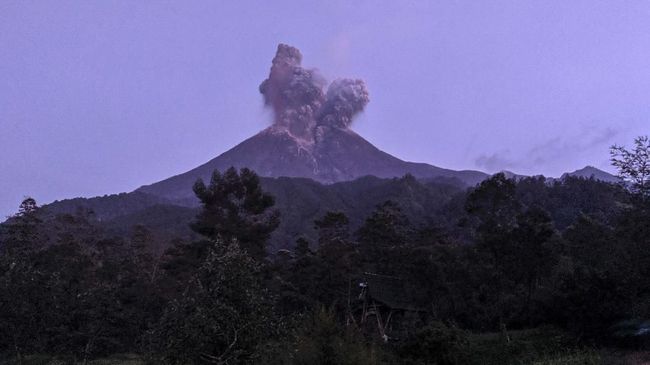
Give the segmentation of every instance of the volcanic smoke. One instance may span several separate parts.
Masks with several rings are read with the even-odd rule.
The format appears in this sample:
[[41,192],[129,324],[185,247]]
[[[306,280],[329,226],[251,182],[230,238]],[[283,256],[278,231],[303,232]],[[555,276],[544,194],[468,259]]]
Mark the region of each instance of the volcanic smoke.
[[354,117],[363,110],[369,101],[369,95],[363,80],[357,79],[337,79],[328,86],[326,94],[324,90],[327,81],[314,69],[306,69],[301,66],[302,56],[298,49],[284,44],[279,44],[272,65],[268,78],[262,82],[259,88],[264,97],[265,104],[272,107],[274,114],[274,126],[286,128],[292,136],[313,142],[317,129],[324,127],[340,128],[344,129],[350,126]]

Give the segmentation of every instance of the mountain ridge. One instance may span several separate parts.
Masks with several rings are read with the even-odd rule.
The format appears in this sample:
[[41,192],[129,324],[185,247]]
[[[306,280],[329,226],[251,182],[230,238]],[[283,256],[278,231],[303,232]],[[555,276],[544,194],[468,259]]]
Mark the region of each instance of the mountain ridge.
[[407,174],[423,179],[440,177],[455,178],[469,186],[474,185],[489,176],[481,171],[465,170],[457,171],[438,167],[424,163],[404,161],[381,150],[350,129],[332,127],[320,129],[320,139],[310,144],[306,144],[281,127],[271,126],[207,162],[186,172],[152,184],[139,187],[136,191],[167,198],[176,201],[192,198],[192,186],[198,178],[208,180],[214,170],[222,171],[230,167],[252,169],[259,175],[265,177],[299,177],[308,178],[326,184],[353,180],[368,175],[383,178],[400,177]]
[[593,178],[599,180],[611,183],[619,183],[623,180],[619,177],[611,174],[607,172],[590,165],[588,165],[583,168],[570,172],[564,173],[561,177],[569,176],[589,178]]

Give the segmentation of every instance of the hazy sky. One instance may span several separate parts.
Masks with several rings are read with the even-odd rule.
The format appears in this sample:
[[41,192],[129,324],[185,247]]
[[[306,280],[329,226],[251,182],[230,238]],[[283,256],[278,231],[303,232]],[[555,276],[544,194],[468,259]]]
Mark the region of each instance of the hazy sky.
[[278,42],[283,42],[300,48],[305,66],[319,68],[326,77],[358,77],[366,80],[372,100],[353,128],[378,147],[401,158],[454,169],[511,170],[520,173],[553,176],[589,165],[607,169],[608,145],[631,143],[633,136],[650,133],[650,5],[648,1],[349,1],[244,1],[1,1],[0,11],[0,215],[12,214],[23,197],[30,194],[42,204],[58,199],[128,191],[190,169],[218,155],[269,124],[270,113],[264,110],[257,85],[266,77]]

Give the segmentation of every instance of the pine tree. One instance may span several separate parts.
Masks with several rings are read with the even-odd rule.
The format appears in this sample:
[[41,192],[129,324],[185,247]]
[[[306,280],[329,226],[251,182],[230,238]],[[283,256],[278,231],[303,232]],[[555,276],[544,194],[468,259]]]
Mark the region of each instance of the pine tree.
[[266,256],[266,244],[271,234],[279,225],[279,211],[270,209],[274,206],[274,198],[262,190],[258,176],[251,170],[244,168],[238,172],[235,168],[231,167],[222,175],[219,171],[215,171],[208,186],[200,179],[194,185],[194,192],[201,202],[202,208],[195,221],[191,226],[194,231],[212,240],[220,238],[228,241],[236,238],[241,247],[247,251],[254,258],[260,260]]

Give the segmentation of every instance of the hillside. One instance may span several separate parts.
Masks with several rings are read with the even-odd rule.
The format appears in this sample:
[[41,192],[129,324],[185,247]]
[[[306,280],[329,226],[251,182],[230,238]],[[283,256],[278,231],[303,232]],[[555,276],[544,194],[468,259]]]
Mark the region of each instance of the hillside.
[[[377,205],[387,200],[396,201],[414,224],[421,224],[434,217],[440,208],[463,190],[457,181],[455,186],[452,181],[428,182],[420,182],[409,176],[401,178],[383,179],[371,176],[367,176],[351,181],[332,184],[322,184],[313,180],[304,178],[261,178],[263,188],[276,198],[275,208],[281,212],[281,225],[273,235],[271,245],[272,251],[282,248],[292,247],[296,239],[303,236],[314,239],[315,235],[313,221],[321,217],[328,211],[343,211],[350,217],[352,227],[358,227]],[[197,204],[177,205],[139,191],[130,193],[85,199],[80,198],[55,202],[44,207],[52,214],[68,213],[73,214],[78,211],[91,212],[94,218],[110,231],[119,234],[127,234],[133,225],[142,224],[162,236],[190,237],[188,225],[198,210]]]

